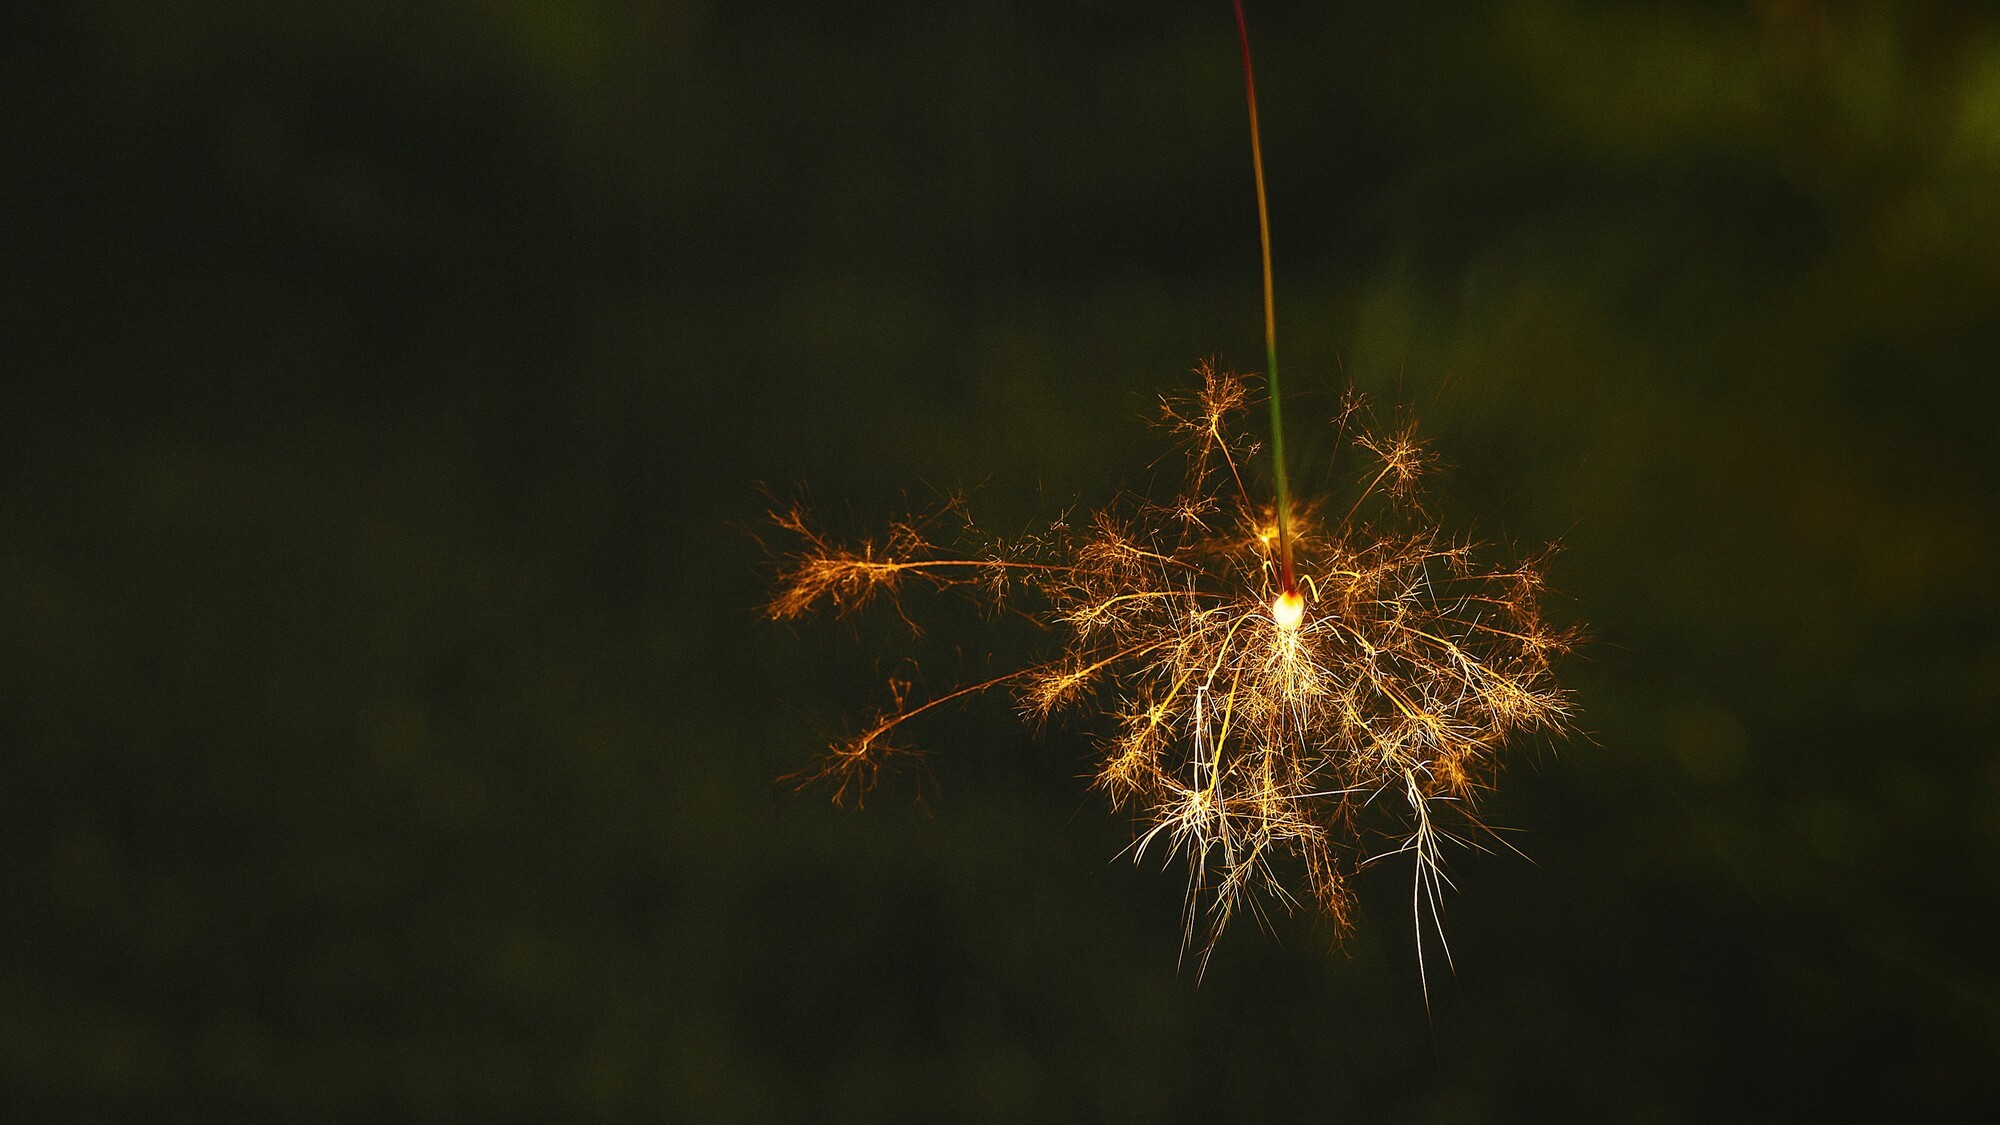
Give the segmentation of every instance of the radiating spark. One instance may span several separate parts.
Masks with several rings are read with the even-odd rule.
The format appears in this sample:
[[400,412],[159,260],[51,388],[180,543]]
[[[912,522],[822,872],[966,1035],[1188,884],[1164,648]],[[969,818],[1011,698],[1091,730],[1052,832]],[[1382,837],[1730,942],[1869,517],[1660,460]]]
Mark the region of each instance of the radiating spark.
[[[1367,432],[1357,401],[1343,408],[1340,431],[1365,463],[1353,497],[1294,498],[1292,541],[1298,589],[1285,589],[1273,503],[1254,498],[1239,466],[1255,448],[1239,425],[1250,396],[1242,379],[1203,364],[1196,396],[1163,404],[1162,419],[1189,461],[1180,493],[1162,502],[1130,496],[1089,517],[1011,542],[978,540],[955,502],[940,519],[900,521],[881,538],[837,545],[796,505],[773,514],[788,539],[768,616],[787,621],[817,610],[851,613],[913,585],[956,590],[1028,613],[1060,640],[1044,661],[913,704],[906,683],[892,686],[892,705],[798,779],[828,784],[836,801],[859,801],[890,759],[915,752],[899,736],[904,725],[948,702],[1004,686],[1014,691],[1025,717],[1038,724],[1061,712],[1080,716],[1097,749],[1096,787],[1140,819],[1132,854],[1142,859],[1157,846],[1189,870],[1186,945],[1203,928],[1202,961],[1237,912],[1312,899],[1340,932],[1350,923],[1349,877],[1363,864],[1395,854],[1413,857],[1414,910],[1437,926],[1445,878],[1441,816],[1477,828],[1476,802],[1494,783],[1504,747],[1522,733],[1562,729],[1569,705],[1550,668],[1573,637],[1543,620],[1541,559],[1494,567],[1426,521],[1416,495],[1431,459],[1407,425],[1387,434]],[[1342,505],[1338,522],[1319,518],[1329,501]]]

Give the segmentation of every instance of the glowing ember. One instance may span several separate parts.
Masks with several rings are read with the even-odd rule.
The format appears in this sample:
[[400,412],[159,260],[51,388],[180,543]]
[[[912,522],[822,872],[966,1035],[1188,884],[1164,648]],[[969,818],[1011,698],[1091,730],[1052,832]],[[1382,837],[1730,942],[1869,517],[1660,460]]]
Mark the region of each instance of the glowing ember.
[[1304,617],[1305,605],[1303,597],[1295,591],[1282,594],[1272,602],[1271,613],[1274,621],[1280,629],[1288,632],[1297,631]]

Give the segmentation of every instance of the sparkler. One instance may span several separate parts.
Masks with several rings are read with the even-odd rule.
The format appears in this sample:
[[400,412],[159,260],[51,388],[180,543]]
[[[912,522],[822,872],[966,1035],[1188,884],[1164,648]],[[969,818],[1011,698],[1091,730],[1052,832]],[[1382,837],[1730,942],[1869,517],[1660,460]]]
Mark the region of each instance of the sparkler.
[[977,693],[1008,689],[1035,725],[1059,714],[1081,715],[1099,753],[1094,782],[1114,806],[1136,814],[1135,859],[1160,852],[1189,870],[1183,950],[1205,920],[1202,963],[1237,913],[1313,901],[1340,933],[1350,924],[1350,876],[1366,863],[1409,855],[1416,920],[1439,923],[1445,843],[1473,843],[1478,797],[1494,783],[1504,747],[1519,734],[1561,729],[1569,710],[1550,663],[1572,640],[1542,616],[1542,558],[1491,566],[1475,544],[1448,536],[1427,517],[1418,490],[1433,460],[1409,426],[1380,430],[1360,397],[1350,393],[1336,421],[1346,449],[1361,463],[1351,497],[1292,499],[1283,469],[1268,232],[1247,40],[1239,2],[1263,245],[1268,399],[1272,414],[1275,496],[1262,500],[1244,477],[1257,445],[1242,425],[1253,395],[1245,378],[1203,362],[1194,394],[1163,399],[1159,424],[1181,447],[1187,472],[1170,498],[1127,495],[1091,516],[1012,541],[982,539],[955,501],[929,518],[898,521],[882,537],[841,544],[822,531],[801,504],[779,508],[772,520],[786,539],[768,617],[788,621],[819,610],[848,615],[919,584],[1025,612],[1060,640],[1046,660],[917,701],[908,682],[891,681],[891,702],[795,780],[826,785],[837,803],[859,803],[890,761],[915,753],[905,730],[924,714]]

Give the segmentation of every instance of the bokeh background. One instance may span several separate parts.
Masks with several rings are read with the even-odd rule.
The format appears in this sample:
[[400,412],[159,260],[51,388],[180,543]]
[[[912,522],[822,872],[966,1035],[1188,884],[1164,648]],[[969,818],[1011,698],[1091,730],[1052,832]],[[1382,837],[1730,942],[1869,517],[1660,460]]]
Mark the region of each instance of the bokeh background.
[[[1201,983],[1177,964],[1181,875],[1115,860],[1131,829],[1086,790],[1083,731],[1026,734],[998,699],[928,725],[929,774],[894,778],[857,814],[774,783],[872,702],[912,648],[890,621],[781,627],[762,620],[761,489],[809,488],[827,523],[857,531],[960,487],[988,527],[1011,532],[1149,481],[1160,444],[1143,419],[1201,356],[1260,366],[1255,216],[1233,27],[1225,3],[742,5],[665,0],[266,3],[34,3],[5,17],[0,246],[0,1106],[11,1120],[1309,1121],[1978,1119],[2000,1107],[2000,755],[2000,574],[2000,21],[1975,5],[1759,2],[1253,5],[1297,472],[1311,489],[1339,489],[1324,425],[1349,382],[1416,417],[1450,467],[1437,498],[1452,525],[1506,546],[1559,542],[1553,611],[1594,638],[1567,666],[1584,735],[1519,752],[1488,809],[1531,857],[1463,855],[1447,920],[1457,965],[1419,989],[1405,869],[1371,871],[1350,940],[1303,916],[1231,932]],[[943,605],[920,650],[930,683],[1033,649],[1036,637]]]

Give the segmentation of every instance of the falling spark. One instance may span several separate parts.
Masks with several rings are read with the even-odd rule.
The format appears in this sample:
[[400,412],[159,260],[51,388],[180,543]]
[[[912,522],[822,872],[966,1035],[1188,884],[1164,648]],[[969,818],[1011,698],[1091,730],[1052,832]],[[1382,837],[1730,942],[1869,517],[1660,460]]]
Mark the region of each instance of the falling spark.
[[1288,590],[1274,504],[1250,493],[1242,465],[1255,446],[1240,424],[1251,395],[1244,379],[1202,364],[1195,395],[1164,402],[1160,419],[1186,453],[1185,481],[1165,502],[1130,495],[1089,517],[1010,542],[980,539],[954,503],[948,520],[902,520],[880,538],[842,545],[822,532],[801,505],[773,513],[786,540],[768,616],[788,621],[818,610],[849,614],[916,585],[955,590],[1038,619],[1060,642],[1046,660],[918,702],[899,680],[889,705],[795,780],[826,785],[838,803],[858,802],[892,760],[916,752],[903,736],[910,723],[952,701],[998,689],[1011,690],[1031,724],[1070,714],[1088,731],[1097,752],[1096,788],[1138,817],[1135,857],[1162,852],[1188,868],[1186,949],[1201,924],[1203,961],[1237,913],[1313,900],[1340,932],[1350,924],[1350,879],[1358,868],[1393,855],[1411,857],[1417,915],[1437,925],[1445,844],[1480,829],[1476,804],[1495,781],[1504,747],[1519,734],[1562,729],[1569,707],[1550,666],[1572,637],[1544,621],[1542,559],[1490,566],[1473,544],[1449,537],[1426,518],[1418,489],[1431,460],[1409,427],[1376,434],[1356,398],[1341,419],[1361,468],[1352,497],[1293,499],[1290,542],[1298,585]]

